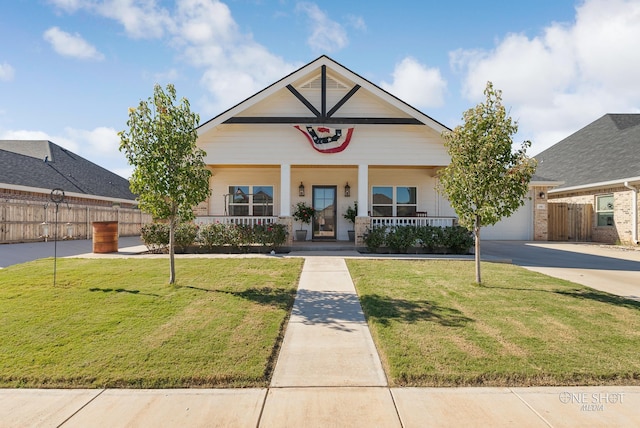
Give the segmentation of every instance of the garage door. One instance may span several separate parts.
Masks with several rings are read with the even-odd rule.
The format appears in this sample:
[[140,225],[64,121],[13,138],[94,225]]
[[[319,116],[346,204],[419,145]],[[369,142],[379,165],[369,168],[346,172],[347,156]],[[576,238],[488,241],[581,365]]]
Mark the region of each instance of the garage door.
[[509,217],[504,219],[492,226],[484,227],[481,230],[481,240],[533,240],[533,201],[527,197],[523,206]]

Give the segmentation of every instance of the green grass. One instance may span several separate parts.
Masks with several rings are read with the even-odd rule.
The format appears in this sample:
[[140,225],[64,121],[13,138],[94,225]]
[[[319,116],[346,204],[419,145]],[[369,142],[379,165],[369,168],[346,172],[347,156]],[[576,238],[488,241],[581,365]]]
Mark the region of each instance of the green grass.
[[168,261],[155,259],[58,259],[57,264],[57,282],[53,287],[53,259],[46,259],[10,267],[0,272],[0,387],[125,387],[142,388],[266,386],[270,377],[284,327],[293,303],[302,263],[302,259],[180,259],[176,261],[178,283],[174,286],[168,285]]
[[[163,259],[58,259],[57,286],[53,287],[52,258],[0,269],[0,387],[118,387],[143,388],[267,386],[286,322],[291,309],[303,259],[177,259],[177,286],[168,286],[168,261]],[[483,264],[483,286],[474,285],[473,263],[464,261],[346,260],[391,383],[410,386],[640,384],[640,303],[504,264]]]
[[483,263],[483,286],[474,285],[474,263],[462,261],[448,261],[346,260],[375,341],[392,384],[411,386],[437,386],[488,385],[495,386],[640,384],[640,303],[526,270],[512,265]]

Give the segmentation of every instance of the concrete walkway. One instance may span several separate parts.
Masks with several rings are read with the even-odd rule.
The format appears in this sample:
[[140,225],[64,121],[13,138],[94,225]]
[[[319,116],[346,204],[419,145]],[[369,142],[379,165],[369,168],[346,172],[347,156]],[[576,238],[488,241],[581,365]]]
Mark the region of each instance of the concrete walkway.
[[[304,427],[447,427],[451,426],[504,427],[635,427],[640,425],[640,387],[447,388],[389,388],[344,259],[345,252],[334,256],[303,253],[289,255],[305,257],[299,288],[270,386],[266,388],[244,389],[110,390],[68,390],[0,389],[0,427]],[[121,249],[120,256],[130,256],[137,247]]]

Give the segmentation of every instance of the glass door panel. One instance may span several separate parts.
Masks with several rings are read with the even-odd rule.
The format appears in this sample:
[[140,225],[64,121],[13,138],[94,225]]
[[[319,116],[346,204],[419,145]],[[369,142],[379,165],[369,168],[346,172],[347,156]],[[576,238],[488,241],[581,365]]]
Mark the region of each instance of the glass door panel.
[[337,190],[336,186],[313,186],[313,207],[316,211],[316,215],[313,221],[313,239],[336,239],[336,198]]

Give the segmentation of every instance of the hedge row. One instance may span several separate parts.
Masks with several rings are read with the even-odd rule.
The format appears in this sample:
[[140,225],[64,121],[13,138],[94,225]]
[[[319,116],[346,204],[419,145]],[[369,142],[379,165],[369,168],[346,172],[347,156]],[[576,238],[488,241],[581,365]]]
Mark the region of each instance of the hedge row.
[[[248,251],[254,247],[265,251],[274,250],[286,243],[287,231],[283,225],[275,224],[257,225],[253,226],[215,223],[204,225],[200,227],[191,223],[182,223],[175,230],[175,252],[185,252],[194,247],[196,251],[212,252],[224,249],[231,251]],[[166,252],[169,244],[169,225],[164,223],[151,223],[142,227],[141,236],[144,243],[151,252]]]
[[460,226],[447,227],[427,226],[378,226],[380,227],[369,228],[363,237],[365,246],[369,252],[377,252],[384,250],[391,252],[405,253],[410,249],[420,248],[429,253],[443,253],[466,254],[474,244],[473,234],[465,228]]
[[[176,252],[184,252],[195,247],[196,251],[212,252],[227,251],[248,251],[253,248],[265,251],[274,250],[286,244],[287,230],[283,224],[271,224],[251,226],[215,223],[199,227],[191,223],[184,223],[177,226],[175,234]],[[460,226],[442,228],[434,226],[391,226],[369,228],[363,237],[365,246],[369,252],[387,251],[388,252],[405,253],[410,249],[420,248],[429,253],[446,253],[461,254],[468,253],[474,242],[472,233]],[[151,223],[142,227],[141,237],[150,252],[166,252],[169,242],[169,225],[162,223]]]

